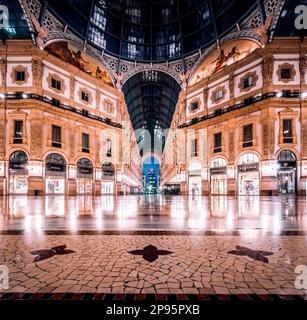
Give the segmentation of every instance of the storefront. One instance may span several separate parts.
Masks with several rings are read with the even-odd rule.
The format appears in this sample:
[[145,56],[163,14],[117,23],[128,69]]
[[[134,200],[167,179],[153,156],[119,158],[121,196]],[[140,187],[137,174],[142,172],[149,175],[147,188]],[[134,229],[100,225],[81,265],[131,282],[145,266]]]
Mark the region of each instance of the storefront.
[[212,162],[210,170],[211,190],[211,194],[214,195],[227,195],[227,165],[226,161],[222,158],[217,158]]
[[202,193],[202,178],[201,173],[202,169],[202,165],[199,161],[195,161],[190,164],[188,172],[188,180],[189,190],[189,194],[194,196],[195,195],[201,195]]
[[92,194],[93,192],[93,167],[92,163],[89,159],[85,158],[81,158],[77,163],[77,193],[80,194]]
[[54,153],[48,155],[46,159],[45,172],[45,193],[48,194],[65,194],[66,176],[66,161],[61,155]]
[[242,156],[239,160],[237,170],[238,168],[238,195],[259,195],[259,158],[254,154],[250,153]]
[[284,150],[279,153],[278,158],[278,168],[277,172],[278,180],[278,189],[279,193],[286,194],[294,194],[296,193],[297,185],[297,161],[296,157],[294,153],[288,150]]
[[101,189],[101,193],[104,194],[114,194],[115,192],[115,169],[112,163],[111,162],[107,162],[102,165],[102,174]]
[[25,152],[21,151],[17,151],[13,153],[12,153],[9,159],[9,194],[27,194],[28,190],[28,170],[27,168],[28,158]]

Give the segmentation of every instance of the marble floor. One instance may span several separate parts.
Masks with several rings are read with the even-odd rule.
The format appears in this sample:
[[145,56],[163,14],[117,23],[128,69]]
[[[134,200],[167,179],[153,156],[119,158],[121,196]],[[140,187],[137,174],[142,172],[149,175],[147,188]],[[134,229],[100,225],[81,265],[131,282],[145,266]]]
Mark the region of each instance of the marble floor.
[[0,265],[7,266],[9,273],[9,288],[1,291],[7,292],[54,293],[71,293],[196,294],[254,294],[261,295],[276,294],[285,296],[296,295],[307,297],[307,290],[296,288],[295,281],[299,275],[294,270],[299,266],[307,266],[307,198],[283,197],[256,197],[252,198],[206,197],[121,196],[117,197],[48,197],[44,198],[12,197],[0,199]]

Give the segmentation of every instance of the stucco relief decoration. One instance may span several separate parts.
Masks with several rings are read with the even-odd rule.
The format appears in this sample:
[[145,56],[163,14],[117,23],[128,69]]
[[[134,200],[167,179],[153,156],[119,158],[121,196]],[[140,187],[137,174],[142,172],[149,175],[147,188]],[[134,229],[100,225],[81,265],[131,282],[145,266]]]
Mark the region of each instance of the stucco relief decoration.
[[273,20],[273,17],[274,13],[273,13],[268,16],[265,22],[261,25],[252,30],[255,31],[253,32],[260,36],[260,40],[262,47],[266,46],[268,42],[269,38],[269,30]]
[[[227,92],[225,86],[220,86],[218,87],[214,90],[212,91],[211,98],[210,98],[212,102],[213,103],[217,103],[221,101],[225,98],[226,92]],[[219,97],[217,99],[217,94],[220,92],[221,93]]]
[[109,85],[113,86],[112,81],[106,70],[102,64],[98,65],[96,60],[89,55],[83,52],[78,48],[74,46],[70,43],[62,41],[52,43],[45,48],[45,50],[64,61],[69,63],[78,68],[89,75],[98,80]]
[[[289,82],[293,81],[296,74],[296,72],[293,64],[286,63],[278,65],[278,69],[277,72],[278,80],[285,83],[289,83]],[[286,79],[287,78],[282,78],[282,70],[284,69],[289,69],[290,71],[290,77]]]
[[32,156],[38,159],[41,157],[42,143],[42,128],[40,124],[38,123],[35,123],[31,124],[31,152]]
[[[12,68],[12,72],[11,72],[10,76],[12,80],[12,83],[19,85],[21,85],[27,83],[29,78],[29,73],[27,68],[21,65],[19,65],[17,66]],[[24,72],[24,80],[18,80],[16,77],[17,72]]]
[[[245,75],[241,78],[238,86],[241,92],[246,92],[250,90],[254,87],[255,87],[259,78],[256,71],[252,72],[250,72]],[[252,84],[246,88],[244,88],[244,81],[249,78],[252,78]]]

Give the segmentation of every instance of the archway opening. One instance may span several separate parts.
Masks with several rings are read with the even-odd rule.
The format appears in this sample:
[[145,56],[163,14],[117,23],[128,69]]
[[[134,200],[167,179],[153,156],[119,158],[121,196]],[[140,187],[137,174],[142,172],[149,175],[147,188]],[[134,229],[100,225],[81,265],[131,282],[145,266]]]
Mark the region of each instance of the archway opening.
[[227,163],[225,159],[223,158],[217,158],[212,161],[210,169],[211,190],[211,194],[214,195],[227,195]]
[[16,151],[11,154],[11,155],[9,159],[9,193],[12,194],[27,194],[28,190],[28,170],[27,166],[28,162],[28,158],[27,154],[23,151]]
[[189,184],[188,182],[189,190],[189,194],[193,196],[202,194],[202,165],[200,161],[194,161],[189,165],[188,172],[188,178]]
[[144,194],[156,194],[160,192],[160,163],[156,157],[154,156],[150,156],[144,160],[143,165],[143,181],[142,185]]
[[101,190],[101,194],[115,194],[115,169],[114,165],[110,162],[104,162],[102,166],[102,171]]
[[91,161],[86,158],[82,158],[78,160],[77,165],[77,193],[80,194],[92,194],[93,190],[93,165]]
[[65,194],[66,174],[66,162],[64,158],[64,157],[59,154],[55,153],[53,153],[48,155],[46,159],[45,170],[46,179],[45,180],[45,189],[46,194]]
[[278,168],[277,172],[278,180],[278,189],[279,193],[284,194],[294,194],[296,193],[297,185],[297,159],[294,153],[289,150],[284,150],[279,153],[277,160],[278,160]]
[[253,153],[246,153],[240,157],[237,168],[238,172],[238,195],[250,196],[259,195],[260,193],[260,188],[259,165],[259,160],[258,156]]

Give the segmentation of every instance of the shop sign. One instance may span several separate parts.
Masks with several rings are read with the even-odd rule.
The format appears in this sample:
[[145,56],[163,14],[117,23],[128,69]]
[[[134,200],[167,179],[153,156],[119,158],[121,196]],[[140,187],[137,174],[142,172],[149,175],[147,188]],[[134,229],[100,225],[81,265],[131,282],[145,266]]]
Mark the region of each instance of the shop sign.
[[216,167],[214,168],[210,168],[210,174],[213,175],[226,175],[227,173],[227,167]]
[[259,171],[259,163],[255,163],[253,164],[248,164],[238,165],[238,172],[244,172]]

